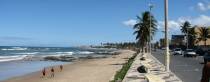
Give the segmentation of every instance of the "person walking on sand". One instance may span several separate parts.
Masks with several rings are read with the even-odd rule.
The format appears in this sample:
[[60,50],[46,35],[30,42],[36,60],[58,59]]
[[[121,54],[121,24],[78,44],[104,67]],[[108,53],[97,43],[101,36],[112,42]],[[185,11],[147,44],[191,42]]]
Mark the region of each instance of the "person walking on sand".
[[206,62],[208,63],[204,64],[202,75],[202,77],[201,82],[209,82],[210,78],[210,62]]
[[52,66],[51,71],[51,77],[54,77],[54,68]]
[[60,71],[64,70],[63,69],[63,65],[60,65]]
[[45,67],[42,71],[42,77],[44,78],[46,75],[46,71]]

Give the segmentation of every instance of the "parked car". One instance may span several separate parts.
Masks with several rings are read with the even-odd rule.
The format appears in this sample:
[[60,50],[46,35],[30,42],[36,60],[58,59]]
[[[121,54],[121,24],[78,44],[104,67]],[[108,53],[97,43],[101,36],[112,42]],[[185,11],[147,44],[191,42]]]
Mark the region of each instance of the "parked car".
[[197,56],[196,52],[192,49],[186,49],[183,54],[184,57],[196,57]]
[[207,51],[206,51],[203,57],[204,59],[204,63],[210,62],[210,50],[209,50]]
[[196,54],[200,55],[198,56],[203,56],[205,53],[206,52],[202,49],[200,48],[196,50]]
[[173,50],[172,54],[175,55],[182,55],[182,51],[181,48],[177,48]]
[[[161,48],[161,50],[166,50],[166,47],[162,47],[164,48]],[[170,49],[169,47],[169,51],[173,51]]]
[[165,50],[167,49],[164,47],[160,49]]

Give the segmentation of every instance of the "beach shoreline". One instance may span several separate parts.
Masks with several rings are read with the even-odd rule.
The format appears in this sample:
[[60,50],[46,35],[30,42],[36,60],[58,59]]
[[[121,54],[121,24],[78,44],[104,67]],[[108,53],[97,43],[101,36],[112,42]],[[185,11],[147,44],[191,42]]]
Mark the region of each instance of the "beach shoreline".
[[41,78],[41,70],[36,72],[31,73],[21,76],[15,77],[5,80],[1,81],[4,82],[43,82],[72,82],[70,81],[77,82],[108,82],[115,74],[119,69],[121,69],[122,64],[126,62],[127,61],[126,58],[133,57],[131,56],[135,53],[134,51],[126,50],[119,50],[120,54],[118,55],[113,55],[109,57],[105,58],[88,59],[84,59],[76,61],[70,64],[65,64],[64,66],[64,70],[60,72],[59,66],[53,66],[55,69],[55,76],[54,78],[50,78],[49,72],[51,67],[48,67],[47,70],[47,77],[43,78]]

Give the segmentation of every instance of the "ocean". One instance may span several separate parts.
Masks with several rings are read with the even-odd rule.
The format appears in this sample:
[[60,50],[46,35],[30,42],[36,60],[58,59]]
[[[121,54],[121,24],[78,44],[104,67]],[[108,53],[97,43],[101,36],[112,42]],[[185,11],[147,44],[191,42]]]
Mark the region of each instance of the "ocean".
[[102,56],[109,52],[115,51],[117,49],[101,49],[93,48],[75,47],[32,47],[8,46],[0,46],[0,81],[5,80],[10,78],[27,74],[33,72],[38,71],[46,67],[57,65],[70,64],[71,62],[53,61],[42,61],[41,59],[45,57],[52,56],[56,56],[54,57],[61,56],[69,56],[77,58],[81,57],[94,56]]

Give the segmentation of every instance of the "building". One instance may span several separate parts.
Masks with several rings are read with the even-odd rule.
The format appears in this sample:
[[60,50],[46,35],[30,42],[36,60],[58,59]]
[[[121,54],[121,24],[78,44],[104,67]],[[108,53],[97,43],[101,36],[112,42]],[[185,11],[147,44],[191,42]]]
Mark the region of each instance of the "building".
[[174,46],[178,46],[185,45],[186,41],[185,40],[185,36],[183,35],[172,35],[171,42],[170,46],[171,45]]
[[[159,47],[161,48],[165,48],[165,43],[166,45],[165,40],[165,38],[161,38],[159,41]],[[168,40],[169,44],[169,49],[170,47],[170,43],[171,43],[170,39]]]
[[161,38],[159,42],[161,48],[165,47],[165,39],[163,38]]
[[[183,35],[172,35],[171,40],[171,44],[169,45],[173,47],[174,48],[178,48],[176,47],[181,48],[186,48],[187,41],[187,37]],[[198,47],[203,48],[205,44],[205,41],[197,41],[197,38],[199,38],[199,35],[197,34],[196,37],[196,39],[194,41],[189,39],[188,40],[188,48],[193,48]],[[196,32],[194,33],[199,33],[200,32],[198,28],[200,27],[197,27],[193,30]],[[210,39],[207,39],[206,44],[208,46],[210,46]]]
[[[205,41],[200,41],[196,43],[195,41],[195,46],[204,46],[205,45]],[[206,44],[208,46],[210,46],[210,39],[207,39]],[[198,28],[199,28],[198,26],[196,29],[195,27],[195,32],[198,33],[200,32]],[[198,34],[197,37],[198,38],[199,38]]]

